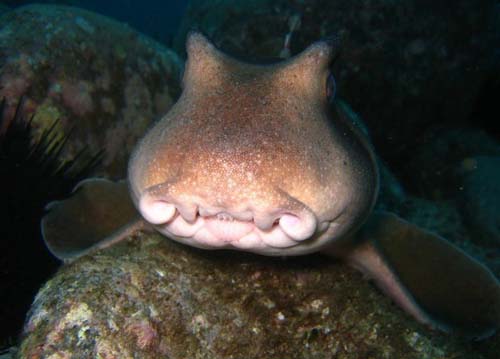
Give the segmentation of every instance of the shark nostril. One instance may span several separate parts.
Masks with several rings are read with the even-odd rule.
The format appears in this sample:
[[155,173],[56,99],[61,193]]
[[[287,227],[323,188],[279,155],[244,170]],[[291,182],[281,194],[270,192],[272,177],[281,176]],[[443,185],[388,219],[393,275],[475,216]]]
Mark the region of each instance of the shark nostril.
[[253,220],[255,224],[260,230],[265,231],[269,231],[278,226],[279,226],[280,219],[282,215],[279,210],[274,211],[270,210],[266,211],[260,211],[253,213]]
[[186,203],[177,203],[176,206],[179,213],[186,221],[191,223],[195,222],[199,215],[199,210],[197,205],[190,203],[192,204]]
[[234,220],[234,216],[233,218],[230,214],[223,212],[221,212],[216,215],[217,219],[223,221],[227,221],[229,222]]
[[291,228],[295,227],[300,224],[300,220],[297,216],[289,214],[284,214],[280,219],[279,217],[278,223],[283,226],[285,226]]
[[295,240],[301,241],[311,237],[314,233],[316,229],[316,218],[312,215],[306,214],[299,216],[292,214],[287,213],[282,215],[279,219],[279,225],[281,228],[287,235]]
[[160,200],[149,200],[141,200],[139,204],[139,209],[142,215],[149,223],[154,224],[161,224],[169,222],[174,216],[176,212],[176,208],[173,204]]

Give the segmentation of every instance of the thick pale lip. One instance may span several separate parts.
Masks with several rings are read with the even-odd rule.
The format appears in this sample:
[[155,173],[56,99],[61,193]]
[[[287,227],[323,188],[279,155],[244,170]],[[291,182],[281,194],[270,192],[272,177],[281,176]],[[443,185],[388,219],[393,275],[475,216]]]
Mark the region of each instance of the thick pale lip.
[[265,247],[286,248],[295,246],[313,236],[317,229],[317,220],[313,212],[304,207],[294,211],[286,210],[277,208],[266,212],[253,211],[249,209],[237,211],[232,211],[214,207],[181,204],[173,203],[145,195],[139,201],[138,206],[141,213],[146,220],[157,227],[162,233],[185,241],[191,245],[217,248],[230,246],[238,248],[251,250]]
[[251,232],[255,229],[255,225],[253,221],[247,221],[235,220],[229,215],[223,213],[216,216],[202,217],[206,229],[215,237],[220,238],[221,241],[230,243],[238,240]]
[[244,221],[232,219],[222,219],[218,216],[199,217],[193,222],[187,222],[182,216],[177,215],[174,219],[158,227],[165,233],[177,238],[181,238],[189,240],[188,244],[199,245],[203,247],[214,248],[230,247],[242,249],[261,249],[266,247],[279,248],[287,248],[295,246],[301,243],[301,240],[296,240],[285,233],[277,221],[271,228],[264,230],[257,227],[254,221]]

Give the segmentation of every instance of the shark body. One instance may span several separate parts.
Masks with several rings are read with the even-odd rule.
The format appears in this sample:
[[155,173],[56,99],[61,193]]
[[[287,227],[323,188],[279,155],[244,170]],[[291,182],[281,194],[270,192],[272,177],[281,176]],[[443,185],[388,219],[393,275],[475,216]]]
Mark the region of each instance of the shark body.
[[374,153],[369,141],[344,110],[333,103],[329,67],[335,55],[335,42],[318,41],[298,55],[286,61],[270,65],[248,64],[234,59],[218,50],[202,34],[194,33],[188,38],[187,51],[188,57],[183,80],[183,93],[175,105],[139,142],[130,160],[128,182],[114,183],[101,179],[87,180],[80,185],[73,198],[51,204],[42,224],[45,241],[52,253],[63,260],[71,260],[88,252],[111,245],[138,228],[156,230],[169,238],[188,245],[206,249],[234,249],[274,256],[300,255],[320,251],[330,256],[341,259],[365,273],[398,304],[419,321],[441,329],[475,338],[486,338],[498,328],[500,320],[500,286],[495,276],[484,266],[442,238],[419,228],[390,213],[373,212],[379,185],[378,171]]

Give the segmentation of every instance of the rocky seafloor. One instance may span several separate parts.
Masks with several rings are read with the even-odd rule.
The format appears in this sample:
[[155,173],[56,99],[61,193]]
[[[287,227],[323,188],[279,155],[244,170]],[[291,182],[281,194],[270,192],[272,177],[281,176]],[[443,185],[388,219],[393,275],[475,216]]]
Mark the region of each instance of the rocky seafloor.
[[341,264],[318,255],[289,259],[274,259],[234,252],[216,252],[197,250],[177,244],[158,235],[137,234],[125,242],[65,266],[44,286],[36,297],[26,323],[19,352],[21,358],[213,358],[416,358],[485,358],[493,348],[465,342],[421,326],[374,289],[359,273]]

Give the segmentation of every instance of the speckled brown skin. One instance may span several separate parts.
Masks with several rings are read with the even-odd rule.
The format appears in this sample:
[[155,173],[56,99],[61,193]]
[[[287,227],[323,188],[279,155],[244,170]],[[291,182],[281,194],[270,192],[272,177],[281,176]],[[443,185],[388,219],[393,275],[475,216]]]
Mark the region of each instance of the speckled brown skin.
[[[378,173],[372,152],[368,144],[345,118],[328,104],[326,84],[334,49],[329,41],[322,41],[315,43],[295,58],[273,65],[253,65],[240,62],[220,52],[200,34],[193,33],[187,43],[188,59],[184,76],[182,96],[166,116],[157,123],[141,141],[132,157],[129,167],[129,181],[135,203],[146,194],[175,204],[178,209],[196,213],[196,207],[229,213],[234,217],[259,222],[274,221],[276,212],[289,211],[293,213],[304,211],[315,217],[317,225],[314,235],[299,245],[284,249],[265,248],[249,250],[270,255],[291,255],[309,253],[342,236],[362,223],[371,210],[376,197],[378,185]],[[182,242],[200,246],[186,238],[173,238]]]

